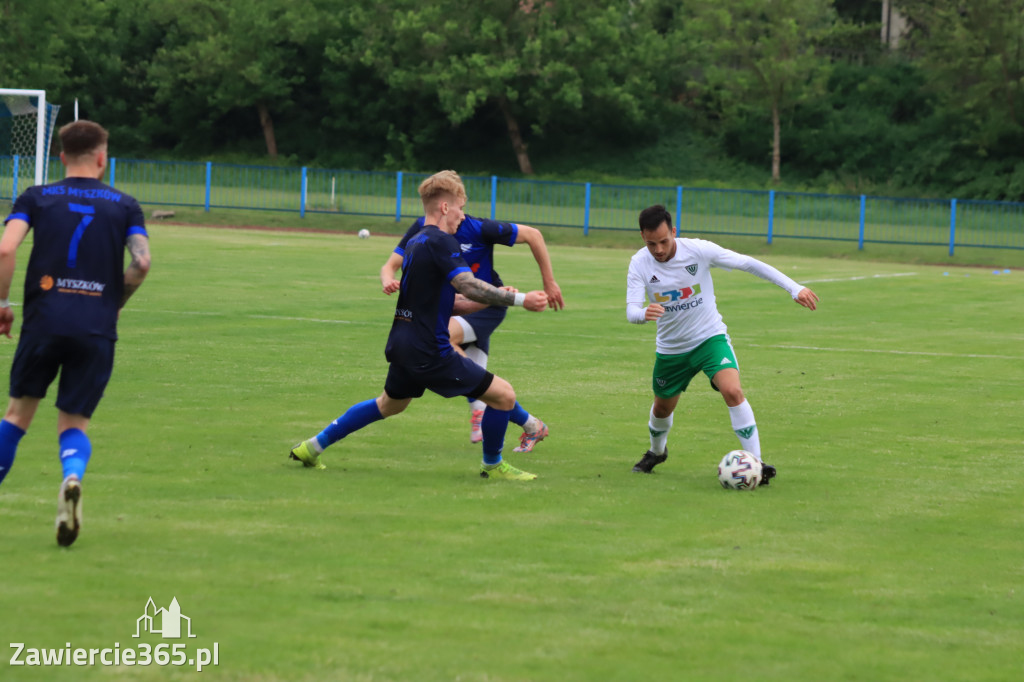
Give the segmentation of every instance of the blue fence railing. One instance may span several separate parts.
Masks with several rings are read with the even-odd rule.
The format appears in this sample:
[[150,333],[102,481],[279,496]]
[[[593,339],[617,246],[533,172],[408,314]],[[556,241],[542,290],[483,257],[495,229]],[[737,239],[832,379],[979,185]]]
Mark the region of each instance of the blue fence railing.
[[[770,243],[778,239],[807,239],[852,242],[863,250],[866,244],[903,244],[947,247],[951,256],[957,247],[1024,249],[1024,203],[1010,202],[900,198],[773,191],[711,189],[676,186],[634,186],[518,179],[495,176],[464,176],[471,214],[533,225],[582,229],[585,236],[592,230],[634,230],[639,209],[659,202],[670,209],[685,232],[763,237]],[[394,217],[396,221],[421,215],[417,186],[428,174],[255,166],[198,162],[176,162],[111,158],[107,182],[135,196],[143,204],[200,207],[206,209],[240,209],[313,213],[336,213]],[[17,157],[0,156],[0,196],[14,198],[34,181]],[[51,159],[50,168],[58,168],[56,159]]]

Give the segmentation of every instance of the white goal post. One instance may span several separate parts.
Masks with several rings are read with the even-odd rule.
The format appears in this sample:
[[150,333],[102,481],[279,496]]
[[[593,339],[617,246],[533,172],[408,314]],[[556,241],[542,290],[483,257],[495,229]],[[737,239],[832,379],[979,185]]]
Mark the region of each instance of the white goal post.
[[44,184],[47,180],[47,168],[50,143],[60,106],[47,103],[45,90],[0,88],[0,167],[4,171],[0,176],[0,180],[12,182],[11,195],[18,195],[19,178],[25,178],[28,184]]

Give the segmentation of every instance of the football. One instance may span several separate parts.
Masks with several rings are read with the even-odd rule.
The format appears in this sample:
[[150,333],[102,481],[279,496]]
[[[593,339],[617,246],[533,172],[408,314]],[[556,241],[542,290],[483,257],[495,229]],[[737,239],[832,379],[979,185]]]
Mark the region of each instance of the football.
[[359,230],[358,235],[359,239],[366,239],[370,237],[370,232],[369,230],[364,228],[364,229]]
[[722,487],[728,490],[753,490],[758,486],[762,472],[761,462],[751,453],[744,450],[735,450],[725,454],[718,467],[718,477]]

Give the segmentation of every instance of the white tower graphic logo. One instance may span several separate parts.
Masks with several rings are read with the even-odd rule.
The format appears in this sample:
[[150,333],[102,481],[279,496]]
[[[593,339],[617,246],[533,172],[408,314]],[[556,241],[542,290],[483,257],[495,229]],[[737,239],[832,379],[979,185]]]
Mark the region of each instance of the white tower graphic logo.
[[185,630],[187,638],[193,638],[197,637],[191,630],[191,619],[182,614],[177,599],[173,598],[168,608],[161,608],[157,609],[151,596],[145,605],[144,615],[137,619],[137,628],[133,638],[139,638],[142,632],[148,632],[152,634],[160,634],[165,639],[180,639],[182,635],[182,620],[186,623]]

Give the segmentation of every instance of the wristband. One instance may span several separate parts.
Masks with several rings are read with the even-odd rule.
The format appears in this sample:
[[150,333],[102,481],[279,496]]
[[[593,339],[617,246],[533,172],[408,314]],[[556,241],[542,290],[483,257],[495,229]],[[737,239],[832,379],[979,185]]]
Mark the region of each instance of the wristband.
[[514,296],[514,304],[512,305],[519,306],[523,306],[526,298],[526,294],[522,293],[516,293]]
[[8,298],[2,298],[4,299],[0,299],[0,308],[10,308],[11,306],[10,302]]

